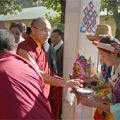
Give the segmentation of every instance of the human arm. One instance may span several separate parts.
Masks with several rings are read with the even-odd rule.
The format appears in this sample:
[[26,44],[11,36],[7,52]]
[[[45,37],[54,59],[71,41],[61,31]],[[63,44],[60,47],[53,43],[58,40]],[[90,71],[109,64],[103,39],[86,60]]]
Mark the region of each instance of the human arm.
[[68,88],[71,87],[71,88],[75,86],[79,86],[82,87],[82,86],[78,80],[76,79],[75,81],[74,79],[68,80],[60,80],[59,78],[53,77],[45,73],[40,74],[42,75],[42,76],[45,81],[45,83],[56,86],[64,87]]
[[88,97],[84,96],[80,96],[80,100],[81,104],[86,105],[84,106],[92,107],[103,110],[105,112],[110,113],[110,104],[105,104],[105,103],[101,101],[102,99],[100,101],[100,98],[97,98],[93,96]]
[[70,80],[64,81],[58,78],[53,77],[47,74],[43,71],[41,71],[34,59],[30,56],[28,52],[22,49],[18,49],[18,53],[17,51],[18,55],[19,55],[24,58],[28,60],[33,63],[40,72],[40,73],[42,76],[45,83],[48,84],[56,86],[64,87],[69,88],[67,87],[81,86],[80,82],[76,80],[72,80],[74,79]]
[[110,113],[112,113],[114,117],[115,120],[119,120],[120,118],[120,103],[112,104],[113,105],[108,104],[104,104],[104,101],[102,102],[98,100],[97,101],[95,97],[94,101],[92,97],[92,99],[90,98],[88,98],[88,100],[80,98],[82,104],[86,105],[90,107],[94,107],[100,109],[105,112]]
[[105,84],[98,86],[93,86],[91,87],[95,90],[101,90],[110,88],[110,83],[105,83]]

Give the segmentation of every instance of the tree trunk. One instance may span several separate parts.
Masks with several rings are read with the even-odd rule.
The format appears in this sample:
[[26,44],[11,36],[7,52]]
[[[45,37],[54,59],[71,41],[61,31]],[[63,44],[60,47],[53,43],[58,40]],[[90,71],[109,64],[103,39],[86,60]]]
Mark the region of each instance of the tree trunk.
[[120,29],[118,25],[120,24],[120,23],[116,23],[116,29],[115,38],[117,38],[120,42]]
[[120,14],[117,14],[115,17],[115,13],[113,17],[115,19],[116,27],[115,38],[117,38],[120,42]]
[[59,0],[61,7],[61,23],[63,23],[64,25],[65,19],[65,10],[66,4],[66,0]]

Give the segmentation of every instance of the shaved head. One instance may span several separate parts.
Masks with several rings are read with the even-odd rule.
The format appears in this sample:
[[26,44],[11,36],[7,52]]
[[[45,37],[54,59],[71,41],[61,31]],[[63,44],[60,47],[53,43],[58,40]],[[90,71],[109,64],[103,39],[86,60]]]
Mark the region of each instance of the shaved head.
[[38,25],[43,25],[47,23],[48,24],[50,24],[48,20],[42,17],[40,17],[35,19],[34,19],[31,24],[31,27]]
[[34,19],[31,24],[31,35],[35,37],[35,38],[41,42],[41,44],[44,44],[45,41],[49,39],[51,32],[51,26],[50,22],[46,19],[42,17],[41,17]]

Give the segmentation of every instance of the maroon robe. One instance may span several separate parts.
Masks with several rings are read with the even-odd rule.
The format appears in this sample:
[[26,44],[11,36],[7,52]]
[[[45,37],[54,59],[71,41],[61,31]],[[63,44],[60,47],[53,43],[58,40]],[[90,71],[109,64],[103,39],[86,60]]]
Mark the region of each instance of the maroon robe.
[[[23,43],[19,44],[18,49],[22,49],[27,51],[30,54],[37,64],[39,66],[40,70],[44,71],[46,73],[55,77],[58,77],[59,79],[59,77],[53,74],[52,73],[50,69],[49,63],[48,62],[48,58],[47,54],[42,46],[40,47],[42,48],[39,48],[32,38],[29,35],[28,37]],[[62,97],[62,87],[57,87],[53,86],[51,89],[50,100],[51,98],[51,106],[54,119],[58,119],[59,118],[60,110],[61,103]],[[47,99],[49,98],[50,86],[51,85],[45,84],[44,85],[44,89],[43,87],[44,93]]]
[[[32,38],[29,36],[25,41],[20,44],[19,43],[18,49],[21,49],[26,50],[35,61],[39,67],[40,69],[41,70],[50,75],[51,71],[50,72],[50,67],[49,67],[47,55],[43,47],[41,45],[41,48],[39,48]],[[44,84],[44,88],[43,91],[44,89],[44,94],[46,97],[47,99],[49,96],[50,85],[46,84]]]
[[0,119],[44,119],[46,120],[51,119],[51,115],[49,103],[43,93],[43,82],[42,78],[39,74],[39,72],[34,68],[36,67],[26,60],[18,56],[11,52],[7,52],[0,56]]

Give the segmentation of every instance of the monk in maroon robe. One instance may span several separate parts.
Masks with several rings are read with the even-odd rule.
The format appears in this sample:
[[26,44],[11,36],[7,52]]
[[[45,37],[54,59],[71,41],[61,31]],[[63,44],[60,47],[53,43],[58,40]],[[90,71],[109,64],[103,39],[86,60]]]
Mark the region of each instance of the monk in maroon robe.
[[35,67],[34,64],[33,64],[17,55],[16,54],[15,52],[16,46],[15,40],[13,36],[9,31],[5,30],[0,30],[0,97],[0,119],[38,119],[47,120],[51,119],[51,113],[50,106],[48,101],[44,95],[43,88],[43,80],[39,72]]
[[[49,64],[48,65],[48,60],[47,55],[43,47],[44,42],[50,37],[51,30],[51,26],[49,22],[44,18],[37,18],[33,20],[31,24],[31,34],[23,43],[19,44],[18,49],[18,54],[26,59],[27,59],[36,65],[37,68],[39,69],[42,76],[45,82],[43,88],[44,86],[44,93],[47,99],[49,99],[49,94],[50,86],[51,85],[58,86],[60,88],[52,87],[52,94],[50,96],[52,100],[51,105],[52,110],[54,118],[57,119],[59,118],[60,108],[62,97],[62,87],[66,87],[66,88],[75,86],[76,85],[80,85],[79,82],[71,80],[69,81],[63,81],[60,77],[56,76],[51,72]],[[49,85],[47,84],[51,84]]]

